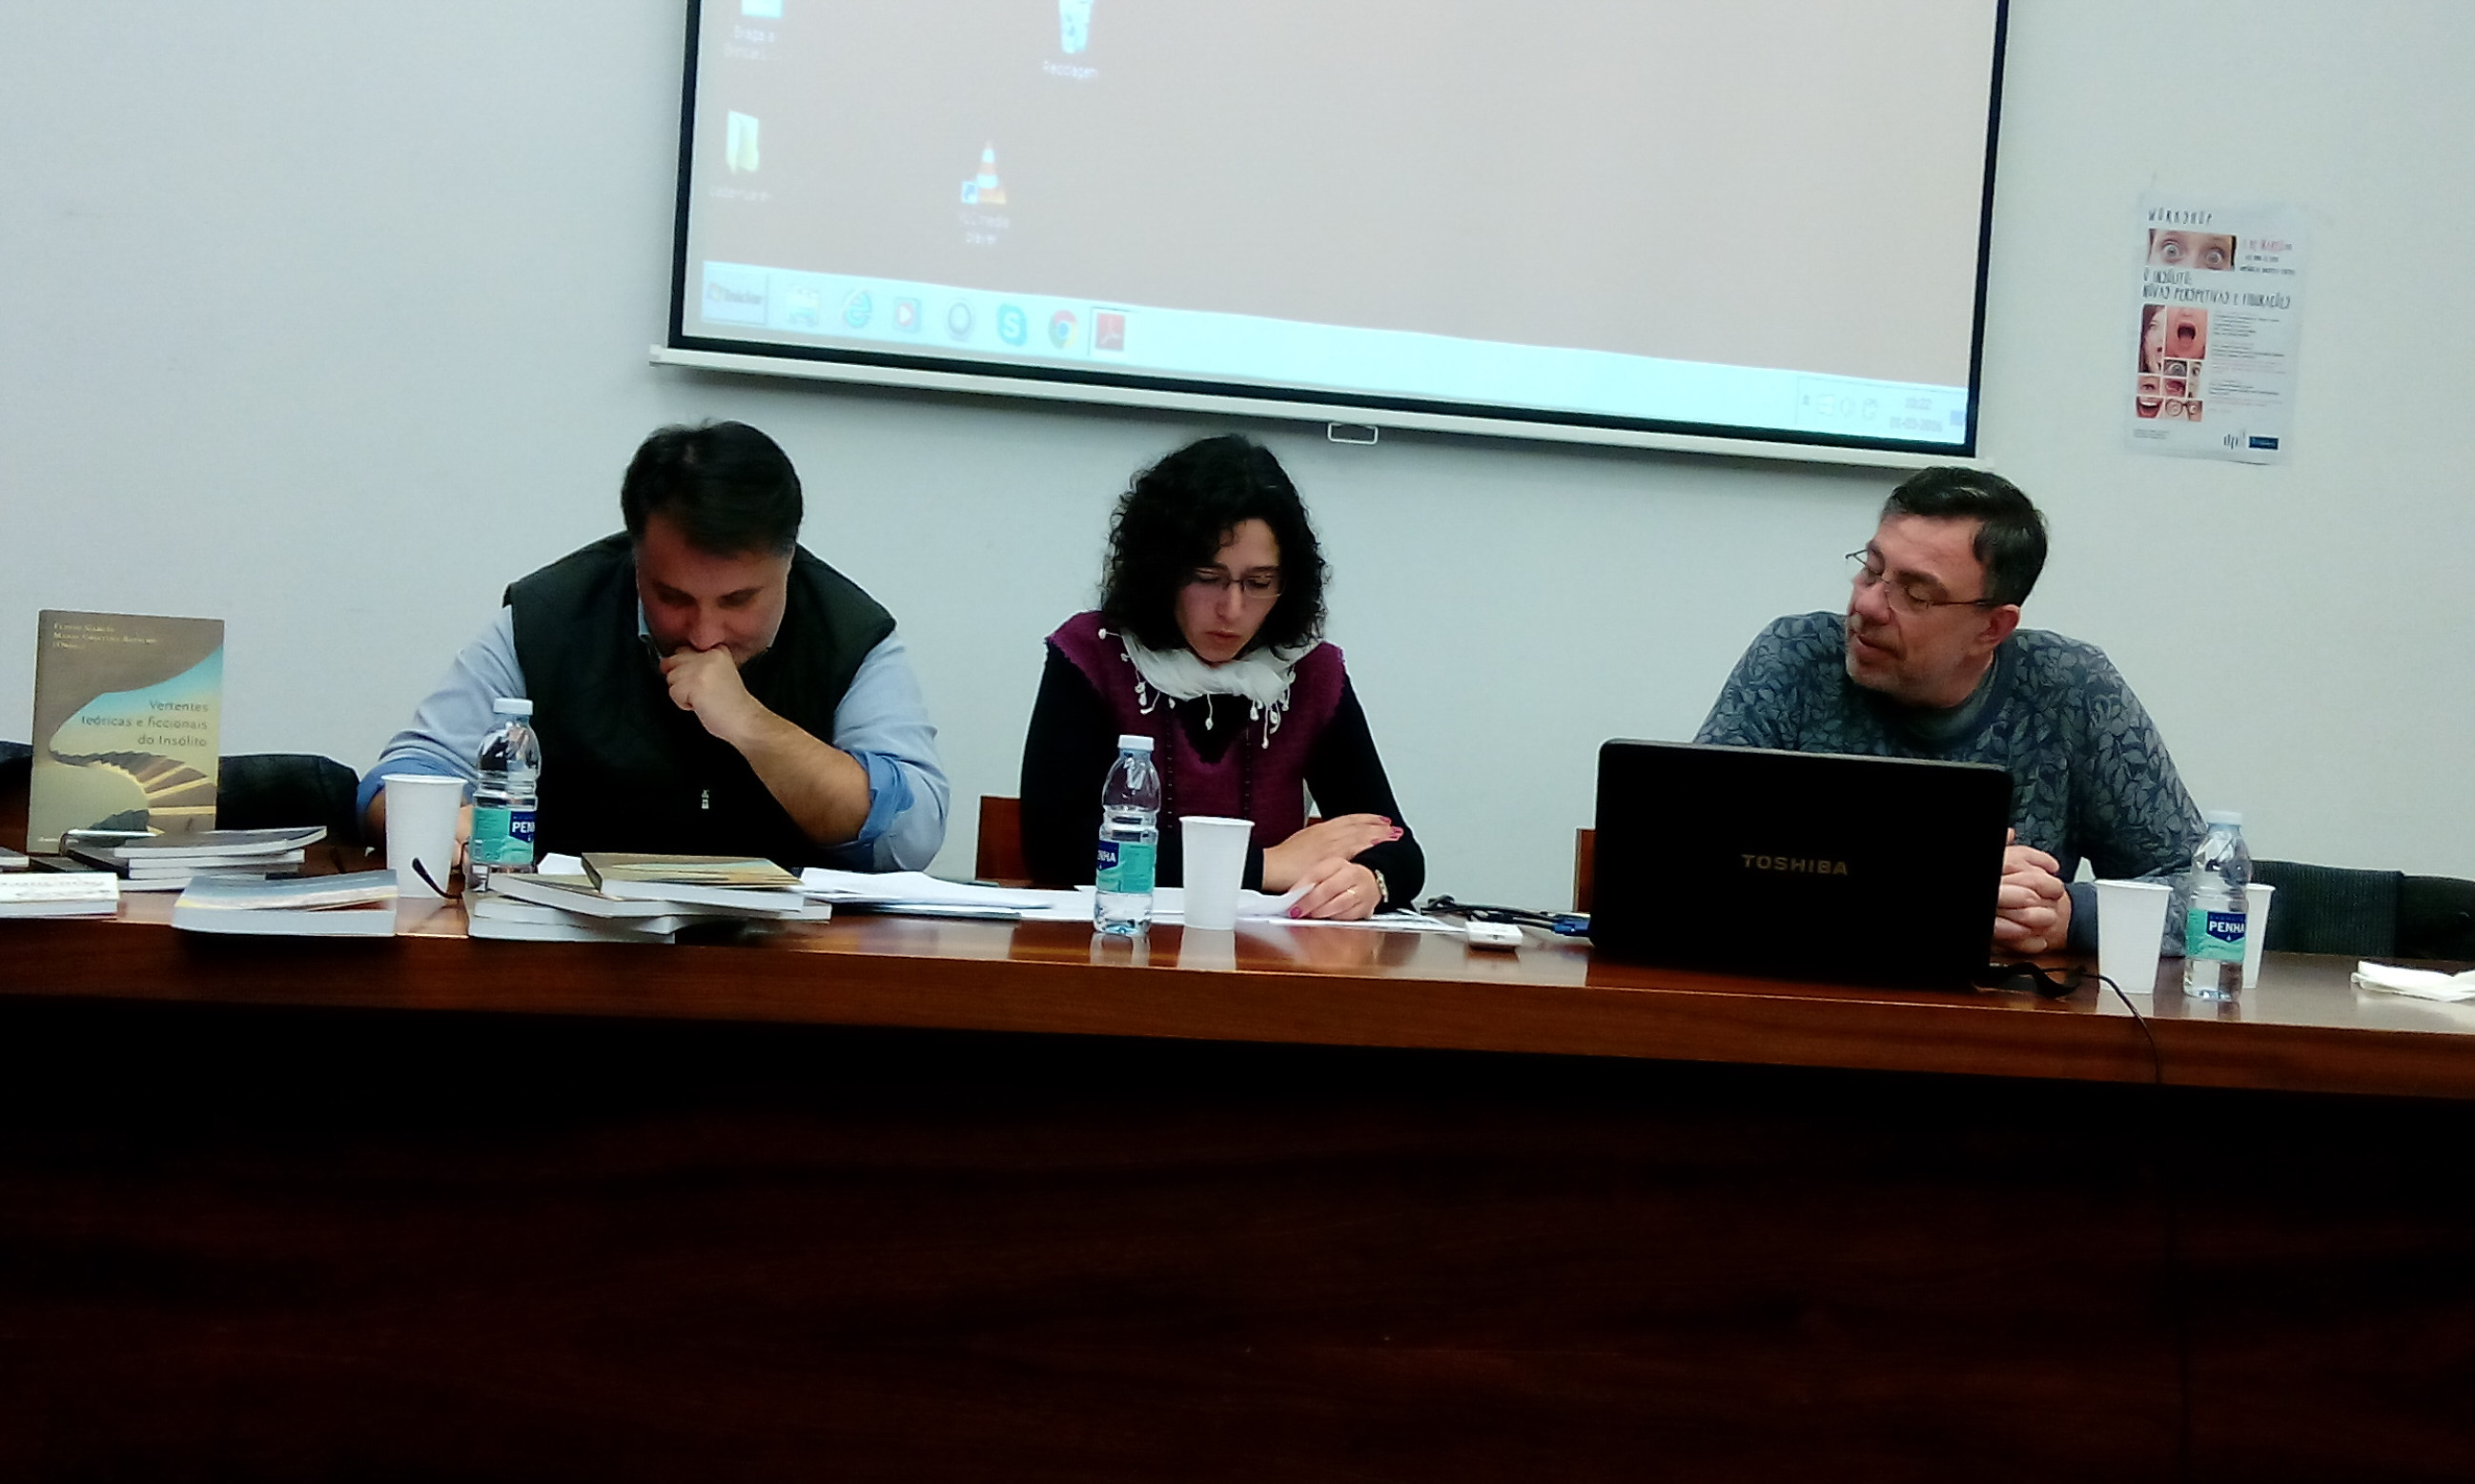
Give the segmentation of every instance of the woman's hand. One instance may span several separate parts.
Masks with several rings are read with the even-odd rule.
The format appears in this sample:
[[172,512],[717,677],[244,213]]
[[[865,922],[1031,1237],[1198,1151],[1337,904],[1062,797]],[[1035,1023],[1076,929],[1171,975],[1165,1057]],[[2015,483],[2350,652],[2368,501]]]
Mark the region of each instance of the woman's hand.
[[1380,904],[1381,891],[1370,869],[1350,861],[1335,859],[1320,864],[1297,884],[1305,892],[1287,911],[1290,917],[1354,920],[1370,916]]
[[1303,829],[1264,852],[1261,889],[1269,894],[1284,894],[1327,864],[1347,862],[1372,846],[1401,838],[1404,832],[1388,818],[1369,814],[1355,814],[1336,817]]

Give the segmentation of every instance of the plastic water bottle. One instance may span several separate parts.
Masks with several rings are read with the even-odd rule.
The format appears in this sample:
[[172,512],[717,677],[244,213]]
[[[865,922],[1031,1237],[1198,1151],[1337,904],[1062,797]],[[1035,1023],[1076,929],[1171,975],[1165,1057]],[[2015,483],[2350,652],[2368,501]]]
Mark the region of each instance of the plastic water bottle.
[[1152,917],[1162,786],[1153,759],[1153,739],[1130,734],[1118,737],[1119,755],[1104,783],[1097,848],[1095,925],[1102,932],[1125,936],[1144,934]]
[[2194,855],[2189,878],[2184,993],[2193,999],[2233,1001],[2240,993],[2248,929],[2246,892],[2252,864],[2242,832],[2242,815],[2232,812],[2210,812],[2205,815],[2209,831]]
[[476,889],[486,888],[491,875],[502,871],[527,872],[533,869],[540,752],[530,719],[534,706],[529,699],[502,697],[493,703],[499,725],[482,741],[477,759],[478,777],[475,790],[473,829],[467,854],[467,885]]

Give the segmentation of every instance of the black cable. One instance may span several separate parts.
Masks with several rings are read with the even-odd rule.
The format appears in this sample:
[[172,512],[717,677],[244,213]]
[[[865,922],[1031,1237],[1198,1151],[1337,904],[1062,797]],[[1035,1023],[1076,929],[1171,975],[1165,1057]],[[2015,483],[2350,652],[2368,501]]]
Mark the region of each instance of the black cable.
[[1430,897],[1421,910],[1433,915],[1453,915],[1479,922],[1510,923],[1566,936],[1586,936],[1589,917],[1577,913],[1549,913],[1522,908],[1462,903],[1448,895]]
[[[2166,1249],[2165,1267],[2170,1330],[2174,1347],[2179,1410],[2177,1447],[2177,1478],[2189,1481],[2192,1475],[2192,1402],[2193,1383],[2189,1318],[2185,1301],[2178,1200],[2170,1163],[2173,1141],[2170,1132],[2159,1156],[2160,1195]],[[2165,1106],[2166,1089],[2162,1055],[2147,1021],[2126,992],[2111,978],[2097,972],[2094,977],[2115,992],[2144,1038],[2152,1064],[2152,1087],[2156,1090],[2159,1115],[2153,1127],[2171,1131],[2170,1109]]]
[[444,900],[453,901],[459,899],[462,888],[460,885],[453,891],[446,888],[431,875],[423,862],[416,858],[411,863],[415,872],[431,890]]

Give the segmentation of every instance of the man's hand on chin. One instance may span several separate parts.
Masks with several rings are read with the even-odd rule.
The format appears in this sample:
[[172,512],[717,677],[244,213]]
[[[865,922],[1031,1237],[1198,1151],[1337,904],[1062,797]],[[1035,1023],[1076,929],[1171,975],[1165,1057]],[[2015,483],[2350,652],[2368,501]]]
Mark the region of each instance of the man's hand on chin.
[[742,745],[772,714],[747,692],[732,655],[725,646],[701,651],[682,649],[662,660],[661,666],[673,703],[696,715],[708,733],[734,745]]
[[736,749],[767,790],[810,839],[826,846],[853,840],[866,824],[872,801],[867,766],[766,707],[748,693],[727,646],[706,650],[678,650],[660,662],[672,702],[696,716],[708,733]]

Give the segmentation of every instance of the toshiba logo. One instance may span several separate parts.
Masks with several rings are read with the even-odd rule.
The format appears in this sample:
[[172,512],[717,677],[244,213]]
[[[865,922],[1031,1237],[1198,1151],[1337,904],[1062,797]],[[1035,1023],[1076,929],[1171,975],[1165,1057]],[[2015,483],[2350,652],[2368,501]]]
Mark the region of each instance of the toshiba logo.
[[1823,859],[1744,853],[1741,860],[1747,869],[1806,874],[1847,876],[1849,872],[1847,863]]

